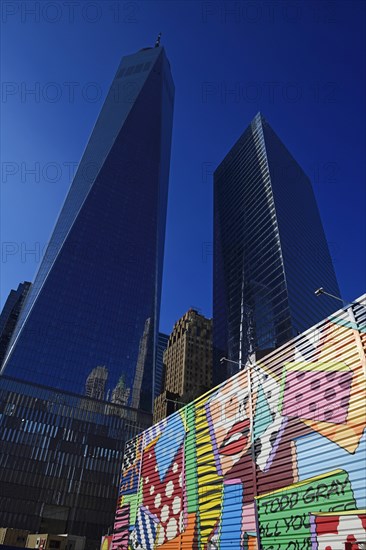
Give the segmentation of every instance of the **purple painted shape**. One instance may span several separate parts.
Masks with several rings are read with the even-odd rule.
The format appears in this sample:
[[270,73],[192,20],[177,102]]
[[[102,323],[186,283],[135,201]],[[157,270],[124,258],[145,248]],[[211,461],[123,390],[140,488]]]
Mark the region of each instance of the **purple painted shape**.
[[149,516],[149,517],[153,522],[158,523],[160,522],[158,517],[154,514],[153,514],[144,506],[142,505],[139,507],[141,511],[142,512]]
[[316,526],[315,517],[313,514],[309,514],[310,516],[310,528],[311,540],[312,550],[318,550],[317,536],[316,531]]
[[180,521],[179,523],[179,527],[178,527],[180,534],[184,532],[188,524],[188,515],[187,502],[186,479],[185,457],[183,453],[182,462],[182,467],[181,471],[182,479],[182,501],[183,519],[183,523],[182,525]]
[[286,426],[288,422],[288,418],[287,417],[283,417],[283,418],[280,429],[279,430],[273,446],[270,453],[263,471],[266,472],[269,470],[272,464],[278,448],[283,434]]
[[228,479],[224,479],[223,482],[224,485],[233,485],[233,484],[237,485],[242,483],[242,480],[239,478],[232,478]]

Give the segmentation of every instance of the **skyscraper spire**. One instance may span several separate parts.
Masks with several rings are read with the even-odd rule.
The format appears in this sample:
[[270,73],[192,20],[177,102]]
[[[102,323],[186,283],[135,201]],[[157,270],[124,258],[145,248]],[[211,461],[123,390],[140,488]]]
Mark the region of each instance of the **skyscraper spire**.
[[162,33],[160,32],[157,37],[155,44],[155,47],[160,47],[161,35]]
[[[0,377],[0,408],[3,414],[4,404],[10,402],[5,415],[0,413],[0,446],[8,466],[0,468],[0,488],[6,487],[8,498],[0,498],[0,522],[6,517],[6,524],[40,532],[49,525],[86,538],[86,548],[96,548],[113,519],[117,494],[117,479],[124,447],[124,439],[132,437],[150,424],[155,385],[155,348],[159,323],[174,95],[174,85],[164,48],[155,48],[149,47],[122,59],[84,152],[37,274],[18,317]],[[30,438],[29,426],[34,426],[37,421],[37,438]],[[18,474],[26,461],[27,465],[21,480]],[[132,395],[135,409],[131,410]],[[90,476],[93,480],[92,496]]]
[[[164,48],[148,48],[123,58],[121,62],[73,181],[45,255],[19,319],[2,368],[7,375],[84,395],[85,381],[92,365],[108,365],[108,387],[114,388],[123,373],[132,396],[137,366],[139,375],[139,392],[134,394],[135,406],[151,412],[154,389],[154,354],[149,348],[144,355],[145,363],[139,361],[139,344],[145,333],[145,323],[150,319],[151,347],[155,345],[158,328],[167,201],[174,86]],[[92,177],[85,177],[87,165],[97,167]],[[161,123],[162,107],[167,122]],[[164,77],[168,86],[160,86]]]

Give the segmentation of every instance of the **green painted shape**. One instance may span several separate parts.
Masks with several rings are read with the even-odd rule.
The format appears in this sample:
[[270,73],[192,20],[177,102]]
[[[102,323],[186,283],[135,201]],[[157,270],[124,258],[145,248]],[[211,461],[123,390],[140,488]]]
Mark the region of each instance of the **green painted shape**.
[[140,477],[139,488],[137,496],[137,505],[139,506],[142,504],[143,500],[143,479],[141,475]]
[[316,512],[333,512],[355,509],[356,504],[348,475],[344,470],[334,470],[328,474],[308,479],[278,491],[256,498],[261,546],[263,550],[284,550],[294,548],[301,550],[311,549],[310,514]]
[[196,437],[195,426],[195,415],[194,404],[193,404],[186,407],[185,409],[188,432],[186,436],[184,448],[185,458],[185,481],[187,501],[187,509],[188,513],[198,512],[198,492],[197,469]]
[[261,436],[272,422],[272,418],[271,411],[261,385],[260,385],[258,390],[258,394],[255,413],[254,424],[254,441]]
[[134,526],[136,522],[137,511],[138,505],[139,493],[135,493],[135,494],[124,495],[123,498],[123,504],[130,504],[129,518],[129,522],[130,526]]

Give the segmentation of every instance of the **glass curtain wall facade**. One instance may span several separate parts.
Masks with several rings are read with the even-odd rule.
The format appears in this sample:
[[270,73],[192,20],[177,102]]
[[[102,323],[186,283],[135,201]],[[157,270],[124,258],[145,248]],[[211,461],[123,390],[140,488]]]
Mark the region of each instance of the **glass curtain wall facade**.
[[32,532],[49,533],[72,533],[86,537],[86,550],[99,548],[101,536],[106,533],[112,523],[116,504],[119,476],[125,441],[136,435],[151,424],[151,414],[87,397],[22,382],[2,375],[0,382],[0,521],[3,526],[27,529]]
[[11,290],[2,310],[0,317],[0,365],[1,365],[5,357],[7,350],[15,329],[18,319],[31,285],[32,284],[26,281],[20,284],[19,283],[17,290]]
[[52,235],[44,257],[23,309],[1,372],[21,380],[83,394],[89,376],[99,367],[104,367],[106,376],[104,398],[108,400],[123,379],[129,404],[151,412],[154,392],[154,366],[159,316],[169,172],[174,94],[174,86],[167,57],[163,47],[146,48],[122,59],[98,119],[95,125]]
[[[261,114],[258,114],[214,172],[214,281],[213,314],[214,382],[218,383],[242,368],[253,351],[259,355],[279,346],[330,314],[335,306],[333,300],[323,295],[320,300],[313,292],[321,286],[339,297],[340,292],[311,183],[309,179]],[[220,361],[222,356],[240,364]]]
[[158,335],[158,341],[156,353],[156,364],[155,389],[155,393],[154,397],[156,398],[163,390],[164,380],[165,375],[164,368],[163,356],[168,344],[169,336],[166,334],[159,332]]

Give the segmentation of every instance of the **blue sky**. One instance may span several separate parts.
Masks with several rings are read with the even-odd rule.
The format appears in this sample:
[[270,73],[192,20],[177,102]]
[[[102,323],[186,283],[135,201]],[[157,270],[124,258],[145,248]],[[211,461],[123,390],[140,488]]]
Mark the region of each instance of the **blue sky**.
[[365,3],[361,1],[247,1],[98,1],[54,2],[8,1],[2,3],[1,63],[2,70],[1,197],[2,224],[1,305],[21,280],[32,280],[70,184],[73,164],[79,161],[121,57],[153,44],[159,31],[171,63],[176,90],[169,201],[161,317],[161,329],[169,333],[174,322],[192,305],[210,317],[212,302],[212,172],[257,112],[261,111],[312,180],[342,293],[346,299],[352,300],[364,292],[366,276],[365,257],[365,56]]

